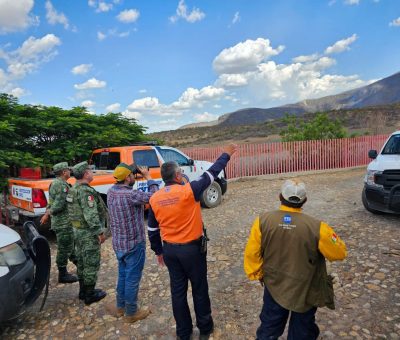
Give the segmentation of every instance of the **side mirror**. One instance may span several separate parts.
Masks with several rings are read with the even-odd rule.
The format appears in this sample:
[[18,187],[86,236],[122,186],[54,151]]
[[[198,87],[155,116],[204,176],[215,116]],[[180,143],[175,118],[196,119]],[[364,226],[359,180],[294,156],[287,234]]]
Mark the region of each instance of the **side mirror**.
[[188,161],[188,165],[191,166],[195,165],[194,164],[194,160],[193,159],[189,159]]
[[369,150],[368,155],[368,157],[372,159],[376,159],[378,154],[377,155],[377,151],[375,150]]

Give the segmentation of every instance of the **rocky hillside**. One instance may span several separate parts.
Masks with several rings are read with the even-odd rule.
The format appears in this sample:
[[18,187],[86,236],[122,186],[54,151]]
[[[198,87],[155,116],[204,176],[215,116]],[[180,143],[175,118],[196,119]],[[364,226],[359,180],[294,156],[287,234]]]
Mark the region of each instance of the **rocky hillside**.
[[[334,110],[364,108],[365,107],[391,104],[400,102],[400,72],[363,87],[341,93],[336,95],[328,96],[316,99],[305,100],[297,103],[271,108],[264,109],[260,108],[248,108],[229,113],[223,115],[216,121],[210,122],[209,125],[232,126],[247,124],[251,124],[262,123],[283,117],[285,113],[300,115],[307,112],[317,112]],[[200,127],[200,125],[192,124],[181,128],[194,127]],[[207,123],[202,123],[201,127],[207,125]]]
[[[189,146],[200,146],[219,145],[231,141],[239,143],[246,143],[279,140],[279,133],[284,125],[281,118],[275,118],[266,122],[247,125],[218,125],[206,127],[198,127],[166,131],[150,134],[151,138],[161,140],[167,145],[184,147]],[[395,104],[375,106],[353,109],[343,109],[326,111],[331,118],[338,118],[342,120],[344,126],[347,128],[349,135],[362,134],[375,134],[388,133],[396,130],[400,130],[400,103]],[[312,119],[315,113],[306,113],[301,115],[307,120]]]

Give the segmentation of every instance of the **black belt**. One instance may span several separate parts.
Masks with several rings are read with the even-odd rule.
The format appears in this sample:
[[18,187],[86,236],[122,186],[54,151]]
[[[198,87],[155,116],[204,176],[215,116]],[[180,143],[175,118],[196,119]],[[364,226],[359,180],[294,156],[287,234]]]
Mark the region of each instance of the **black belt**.
[[201,236],[201,237],[195,240],[190,241],[185,243],[176,243],[170,242],[163,240],[163,243],[170,245],[177,246],[181,246],[197,244],[201,244],[201,243],[203,236]]

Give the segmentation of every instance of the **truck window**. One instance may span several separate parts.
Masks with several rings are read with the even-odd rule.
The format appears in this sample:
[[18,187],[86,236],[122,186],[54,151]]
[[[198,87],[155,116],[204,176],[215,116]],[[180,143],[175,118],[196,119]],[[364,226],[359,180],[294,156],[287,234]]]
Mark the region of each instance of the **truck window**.
[[117,165],[120,164],[120,153],[118,152],[102,152],[100,153],[96,153],[92,155],[91,164],[95,166],[94,170],[114,170]]
[[188,159],[186,157],[179,153],[174,150],[168,149],[164,149],[158,148],[158,150],[165,161],[166,162],[170,161],[174,161],[178,163],[179,166],[185,166],[189,165]]
[[160,166],[158,158],[156,154],[155,150],[138,150],[133,152],[133,160],[135,165],[140,166],[146,166],[149,168],[156,168]]
[[382,154],[400,154],[400,135],[395,135],[391,137],[386,144],[382,152]]

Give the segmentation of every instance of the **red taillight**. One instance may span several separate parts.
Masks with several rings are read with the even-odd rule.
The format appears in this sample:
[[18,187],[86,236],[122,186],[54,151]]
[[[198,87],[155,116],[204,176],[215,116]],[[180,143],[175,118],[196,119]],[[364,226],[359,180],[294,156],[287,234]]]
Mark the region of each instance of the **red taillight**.
[[45,196],[44,191],[40,189],[32,189],[32,199],[33,207],[36,208],[45,208],[47,205],[47,200]]

